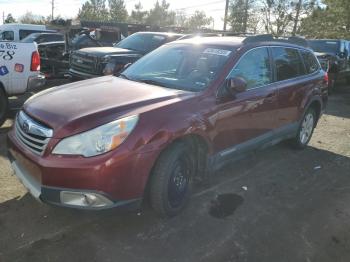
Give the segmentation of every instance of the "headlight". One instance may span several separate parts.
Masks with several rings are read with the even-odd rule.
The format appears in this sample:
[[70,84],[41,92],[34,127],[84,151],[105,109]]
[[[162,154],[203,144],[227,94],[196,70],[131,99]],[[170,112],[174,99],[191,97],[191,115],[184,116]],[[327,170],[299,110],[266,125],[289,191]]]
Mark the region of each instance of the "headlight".
[[85,157],[89,157],[99,155],[105,153],[114,149],[124,142],[124,141],[132,131],[136,125],[138,120],[138,116],[134,115],[129,117],[123,118],[109,123],[83,133],[66,138],[59,142],[57,146],[53,149],[53,154],[72,155],[81,155]]

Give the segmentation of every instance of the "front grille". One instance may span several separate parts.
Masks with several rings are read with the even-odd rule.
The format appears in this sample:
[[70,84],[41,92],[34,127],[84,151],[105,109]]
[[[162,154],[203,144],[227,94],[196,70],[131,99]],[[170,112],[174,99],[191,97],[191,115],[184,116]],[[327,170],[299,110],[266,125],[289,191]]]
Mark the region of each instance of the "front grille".
[[51,137],[52,137],[53,131],[34,120],[22,111],[20,111],[16,118],[15,125],[15,132],[17,139],[21,144],[32,152],[38,155],[43,155],[44,152]]
[[75,70],[79,72],[87,73],[92,74],[98,74],[100,73],[98,67],[98,61],[97,57],[85,55],[75,52],[71,55],[71,59],[70,64],[71,69]]

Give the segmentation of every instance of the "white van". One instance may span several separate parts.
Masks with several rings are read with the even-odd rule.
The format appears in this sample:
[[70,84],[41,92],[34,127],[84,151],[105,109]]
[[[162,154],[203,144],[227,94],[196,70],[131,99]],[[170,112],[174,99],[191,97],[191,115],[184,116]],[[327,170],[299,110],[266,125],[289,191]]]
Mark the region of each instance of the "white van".
[[45,77],[40,72],[40,56],[35,43],[22,43],[3,41],[5,42],[0,42],[0,127],[7,118],[8,106],[8,97],[16,95],[20,95],[37,88],[42,87],[45,83]]
[[13,23],[11,24],[4,24],[0,26],[0,41],[11,41],[18,42],[30,34],[40,32],[56,32],[52,30],[48,30],[45,25],[20,24]]

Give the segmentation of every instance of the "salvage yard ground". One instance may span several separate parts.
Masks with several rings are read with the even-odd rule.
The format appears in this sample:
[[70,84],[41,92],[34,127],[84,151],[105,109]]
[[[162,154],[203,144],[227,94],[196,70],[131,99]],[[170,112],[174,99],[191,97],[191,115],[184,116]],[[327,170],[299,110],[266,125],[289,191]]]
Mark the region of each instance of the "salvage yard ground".
[[[342,86],[330,99],[327,112],[321,119],[308,148],[303,151],[292,150],[284,143],[257,153],[239,162],[234,163],[217,172],[209,185],[197,187],[188,208],[182,214],[170,220],[161,220],[145,205],[141,211],[132,213],[110,210],[99,212],[88,212],[52,207],[38,203],[31,197],[13,175],[6,154],[6,134],[13,122],[9,119],[0,130],[0,261],[128,261],[182,261],[223,261],[295,262],[350,261],[350,87]],[[20,100],[11,101],[13,108],[20,106]]]

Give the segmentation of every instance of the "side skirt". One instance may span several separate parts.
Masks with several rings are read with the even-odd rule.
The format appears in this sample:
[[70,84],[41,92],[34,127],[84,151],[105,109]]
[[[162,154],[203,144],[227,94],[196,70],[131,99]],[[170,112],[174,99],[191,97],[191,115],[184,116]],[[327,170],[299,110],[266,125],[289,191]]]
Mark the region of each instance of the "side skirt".
[[208,162],[208,171],[211,173],[223,167],[228,164],[246,157],[248,155],[255,151],[265,149],[271,146],[275,145],[284,140],[292,138],[296,136],[299,125],[299,122],[294,122],[296,123],[289,124],[280,128],[266,133],[262,135],[242,143],[226,149],[215,154],[209,157]]

